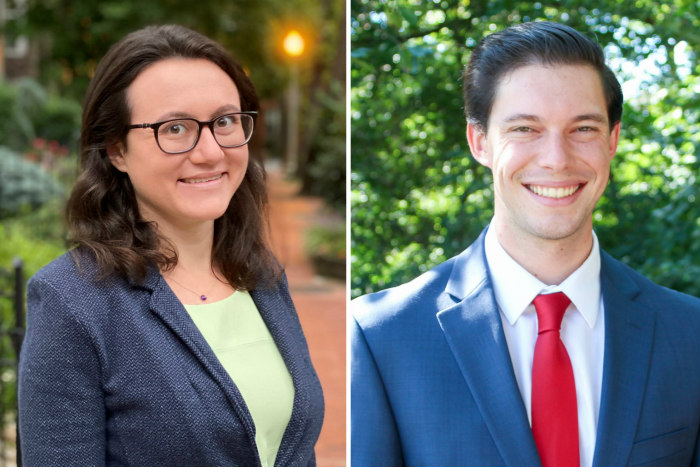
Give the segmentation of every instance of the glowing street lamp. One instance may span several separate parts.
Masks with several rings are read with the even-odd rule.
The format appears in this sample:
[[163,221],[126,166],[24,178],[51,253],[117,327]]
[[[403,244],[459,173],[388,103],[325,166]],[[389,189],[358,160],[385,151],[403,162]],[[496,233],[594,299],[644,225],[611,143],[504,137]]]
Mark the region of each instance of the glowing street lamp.
[[290,30],[286,35],[283,40],[283,46],[285,53],[292,57],[298,57],[302,55],[305,49],[305,42],[303,37],[298,31],[294,30]]
[[287,172],[292,173],[297,171],[299,158],[299,137],[298,133],[299,119],[300,98],[299,73],[297,59],[304,53],[305,47],[305,42],[303,36],[297,31],[292,29],[285,35],[282,45],[285,52],[291,59],[290,70],[290,77],[289,86],[287,92],[287,139],[285,159],[287,164]]

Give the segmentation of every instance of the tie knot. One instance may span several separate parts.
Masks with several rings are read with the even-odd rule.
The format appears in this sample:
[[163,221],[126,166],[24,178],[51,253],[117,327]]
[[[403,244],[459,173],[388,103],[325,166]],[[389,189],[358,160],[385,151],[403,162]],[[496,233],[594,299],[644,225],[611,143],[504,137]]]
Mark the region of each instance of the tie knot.
[[538,295],[533,301],[538,317],[538,333],[549,331],[559,331],[561,327],[561,323],[566,309],[571,302],[569,298],[561,292],[544,295]]

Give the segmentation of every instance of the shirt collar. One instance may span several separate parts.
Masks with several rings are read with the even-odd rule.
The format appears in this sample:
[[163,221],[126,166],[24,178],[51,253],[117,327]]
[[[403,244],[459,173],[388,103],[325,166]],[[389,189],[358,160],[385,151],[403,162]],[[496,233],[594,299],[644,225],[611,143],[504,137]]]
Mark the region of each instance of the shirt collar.
[[497,302],[510,324],[514,324],[538,294],[545,293],[564,292],[583,316],[590,329],[595,325],[600,305],[600,253],[597,237],[593,231],[593,243],[591,251],[584,263],[562,282],[558,285],[546,285],[523,268],[505,251],[498,241],[495,229],[488,228],[485,238],[485,252]]

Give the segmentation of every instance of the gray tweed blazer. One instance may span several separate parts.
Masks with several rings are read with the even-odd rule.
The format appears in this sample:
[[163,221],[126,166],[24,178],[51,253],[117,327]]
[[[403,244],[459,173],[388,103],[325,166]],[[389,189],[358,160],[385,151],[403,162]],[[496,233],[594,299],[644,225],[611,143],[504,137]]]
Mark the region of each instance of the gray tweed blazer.
[[[238,389],[158,271],[153,267],[141,285],[116,276],[98,282],[95,261],[81,258],[79,270],[70,254],[65,254],[38,272],[29,282],[27,330],[21,354],[19,370],[19,412],[22,455],[25,466],[260,466],[253,420]],[[276,466],[315,466],[314,446],[320,433],[324,409],[322,390],[311,361],[305,339],[284,278],[272,287],[255,289],[250,293],[270,331],[291,374],[295,390],[292,414],[277,456]]]

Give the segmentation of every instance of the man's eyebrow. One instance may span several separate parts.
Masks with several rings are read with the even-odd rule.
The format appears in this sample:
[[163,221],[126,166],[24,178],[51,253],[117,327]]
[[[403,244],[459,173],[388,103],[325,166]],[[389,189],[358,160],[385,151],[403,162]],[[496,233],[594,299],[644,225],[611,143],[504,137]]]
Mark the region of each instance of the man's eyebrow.
[[586,114],[580,115],[574,118],[573,121],[576,122],[591,120],[594,121],[601,123],[607,123],[607,117],[601,114],[597,113],[592,113],[590,114]]
[[[503,123],[511,123],[517,121],[527,121],[538,122],[542,120],[541,118],[536,115],[521,113],[511,115],[503,119]],[[578,122],[592,120],[601,123],[607,123],[607,117],[599,113],[590,113],[588,114],[582,114],[577,116],[572,119],[572,122]]]
[[521,120],[538,122],[542,120],[538,116],[530,114],[519,113],[506,117],[503,121],[503,123],[511,123],[515,121],[523,121]]

